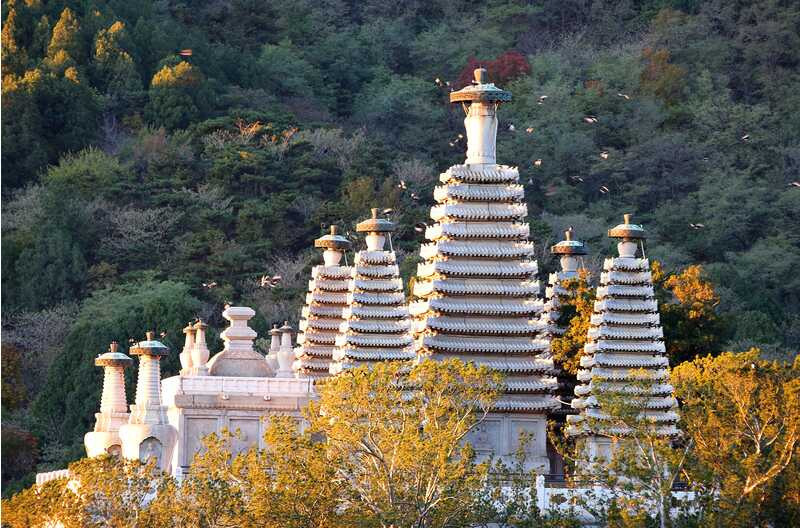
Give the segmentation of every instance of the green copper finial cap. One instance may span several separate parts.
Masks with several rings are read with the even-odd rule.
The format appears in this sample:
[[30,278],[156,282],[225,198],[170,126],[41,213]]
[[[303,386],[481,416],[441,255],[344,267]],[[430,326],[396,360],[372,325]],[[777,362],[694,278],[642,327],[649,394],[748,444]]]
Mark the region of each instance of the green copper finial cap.
[[511,92],[500,89],[493,84],[489,82],[487,69],[483,68],[478,68],[474,70],[474,80],[472,84],[461,89],[450,93],[450,103],[456,103],[475,102],[494,103],[509,102],[512,98]]

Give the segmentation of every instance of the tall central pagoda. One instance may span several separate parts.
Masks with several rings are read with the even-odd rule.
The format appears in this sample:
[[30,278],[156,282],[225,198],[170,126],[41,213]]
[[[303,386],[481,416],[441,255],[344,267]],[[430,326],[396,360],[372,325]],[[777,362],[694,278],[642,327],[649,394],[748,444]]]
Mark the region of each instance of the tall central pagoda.
[[544,326],[538,319],[544,304],[538,297],[540,291],[532,244],[528,239],[527,207],[517,168],[496,164],[497,107],[511,99],[511,94],[488,82],[486,69],[476,69],[473,84],[450,94],[450,101],[463,105],[468,142],[465,164],[453,166],[440,175],[441,186],[435,187],[434,198],[438,204],[432,207],[430,216],[436,223],[425,230],[428,242],[420,248],[424,263],[419,264],[413,291],[416,300],[409,308],[414,317],[418,354],[423,358],[442,359],[456,357],[495,369],[506,376],[505,390],[493,411],[471,438],[472,445],[481,453],[505,457],[516,451],[522,432],[531,436],[526,448],[530,467],[545,472],[549,470],[546,443],[546,415],[560,406],[553,394],[557,387],[552,359],[543,356],[548,350],[548,341],[539,336]]

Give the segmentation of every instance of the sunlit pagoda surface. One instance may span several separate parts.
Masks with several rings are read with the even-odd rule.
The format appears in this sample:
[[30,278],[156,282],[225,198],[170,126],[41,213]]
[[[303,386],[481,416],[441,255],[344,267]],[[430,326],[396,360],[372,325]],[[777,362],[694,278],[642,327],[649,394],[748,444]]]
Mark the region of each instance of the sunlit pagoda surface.
[[[570,300],[575,293],[568,288],[570,281],[577,281],[580,277],[580,272],[585,269],[583,265],[583,258],[587,253],[585,245],[580,240],[574,240],[574,233],[571,227],[565,232],[565,239],[551,247],[551,253],[559,258],[560,268],[549,275],[545,293],[545,303],[540,318],[543,327],[542,333],[550,342],[554,339],[563,337],[568,327],[568,323],[562,319],[562,310],[564,303]],[[570,405],[573,396],[575,384],[569,374],[562,369],[560,364],[554,359],[558,373],[558,388],[557,395],[563,404],[552,413],[559,417],[559,421],[563,421],[563,415],[577,413]]]
[[609,436],[625,436],[630,431],[602,409],[598,396],[607,393],[622,395],[632,404],[641,409],[640,418],[653,426],[657,435],[670,436],[679,434],[675,424],[678,420],[677,405],[669,379],[669,368],[648,259],[636,257],[638,243],[646,238],[642,226],[630,223],[630,216],[625,214],[625,222],[610,230],[608,236],[622,240],[618,244],[619,256],[605,259],[587,339],[577,378],[579,382],[572,405],[580,414],[567,417],[569,434],[589,436],[589,455],[593,457],[609,457]]
[[352,266],[340,265],[344,252],[351,247],[349,240],[338,234],[336,226],[331,226],[331,233],[315,240],[315,247],[323,249],[324,264],[315,266],[312,270],[312,277],[306,297],[306,304],[302,310],[293,369],[297,377],[322,378],[329,375],[334,350],[349,300],[353,270]]
[[505,389],[491,415],[470,438],[477,451],[505,458],[518,448],[520,433],[528,433],[532,439],[526,446],[529,467],[545,472],[549,470],[546,443],[546,415],[560,406],[553,394],[557,387],[553,363],[548,354],[548,341],[540,336],[543,326],[539,319],[544,303],[538,298],[540,286],[536,278],[537,265],[533,258],[533,245],[528,239],[527,207],[517,168],[496,163],[495,150],[497,123],[496,111],[499,104],[511,100],[511,94],[488,82],[485,69],[477,69],[473,85],[451,94],[451,102],[463,104],[466,114],[465,123],[468,139],[467,159],[464,164],[451,167],[440,176],[441,185],[434,190],[435,205],[429,215],[436,222],[425,230],[428,242],[420,248],[424,263],[419,264],[413,291],[416,300],[409,308],[415,319],[415,335],[420,358],[442,359],[456,357],[495,369],[506,376]]
[[354,274],[348,305],[343,314],[345,319],[340,328],[330,370],[331,374],[336,374],[346,369],[378,361],[413,360],[416,356],[411,335],[411,323],[394,250],[384,250],[386,239],[394,229],[394,224],[387,219],[378,218],[378,209],[372,209],[372,217],[358,224],[357,231],[366,233],[367,249],[357,252],[355,256]]

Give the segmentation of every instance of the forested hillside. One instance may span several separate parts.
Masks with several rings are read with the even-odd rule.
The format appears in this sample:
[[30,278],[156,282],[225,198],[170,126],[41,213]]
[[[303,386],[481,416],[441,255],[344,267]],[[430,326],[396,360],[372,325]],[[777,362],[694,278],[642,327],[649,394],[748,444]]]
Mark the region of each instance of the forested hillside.
[[[669,275],[696,263],[714,289],[714,336],[700,352],[759,348],[769,357],[792,357],[800,345],[800,9],[792,0],[597,0],[259,1],[79,1],[5,0],[2,8],[2,129],[3,487],[15,487],[34,469],[56,468],[80,455],[98,403],[101,374],[91,361],[115,339],[124,344],[154,327],[173,350],[182,346],[181,328],[197,315],[210,321],[212,351],[219,350],[220,312],[224,302],[253,306],[259,313],[254,325],[262,337],[273,321],[296,322],[310,267],[318,258],[309,247],[331,222],[348,231],[374,207],[389,208],[400,226],[394,240],[407,281],[415,269],[421,236],[413,226],[426,221],[438,172],[464,159],[463,111],[448,104],[447,93],[464,85],[476,65],[486,65],[494,82],[514,93],[514,101],[500,110],[499,162],[520,166],[542,273],[554,268],[547,249],[570,224],[591,249],[594,269],[612,247],[604,232],[628,212],[649,231],[648,257],[659,260]],[[277,288],[261,287],[261,275],[282,275]],[[175,353],[165,362],[165,374],[177,372]]]

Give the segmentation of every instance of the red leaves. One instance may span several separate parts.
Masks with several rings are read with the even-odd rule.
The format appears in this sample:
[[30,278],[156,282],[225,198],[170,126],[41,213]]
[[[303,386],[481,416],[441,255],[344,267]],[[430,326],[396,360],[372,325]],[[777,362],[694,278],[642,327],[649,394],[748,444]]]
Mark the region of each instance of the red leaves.
[[526,57],[522,53],[515,51],[507,51],[492,61],[480,61],[474,57],[469,58],[466,65],[462,70],[456,82],[455,89],[460,89],[468,85],[472,82],[474,69],[482,67],[486,68],[488,72],[490,82],[501,85],[516,78],[529,74],[531,69]]

